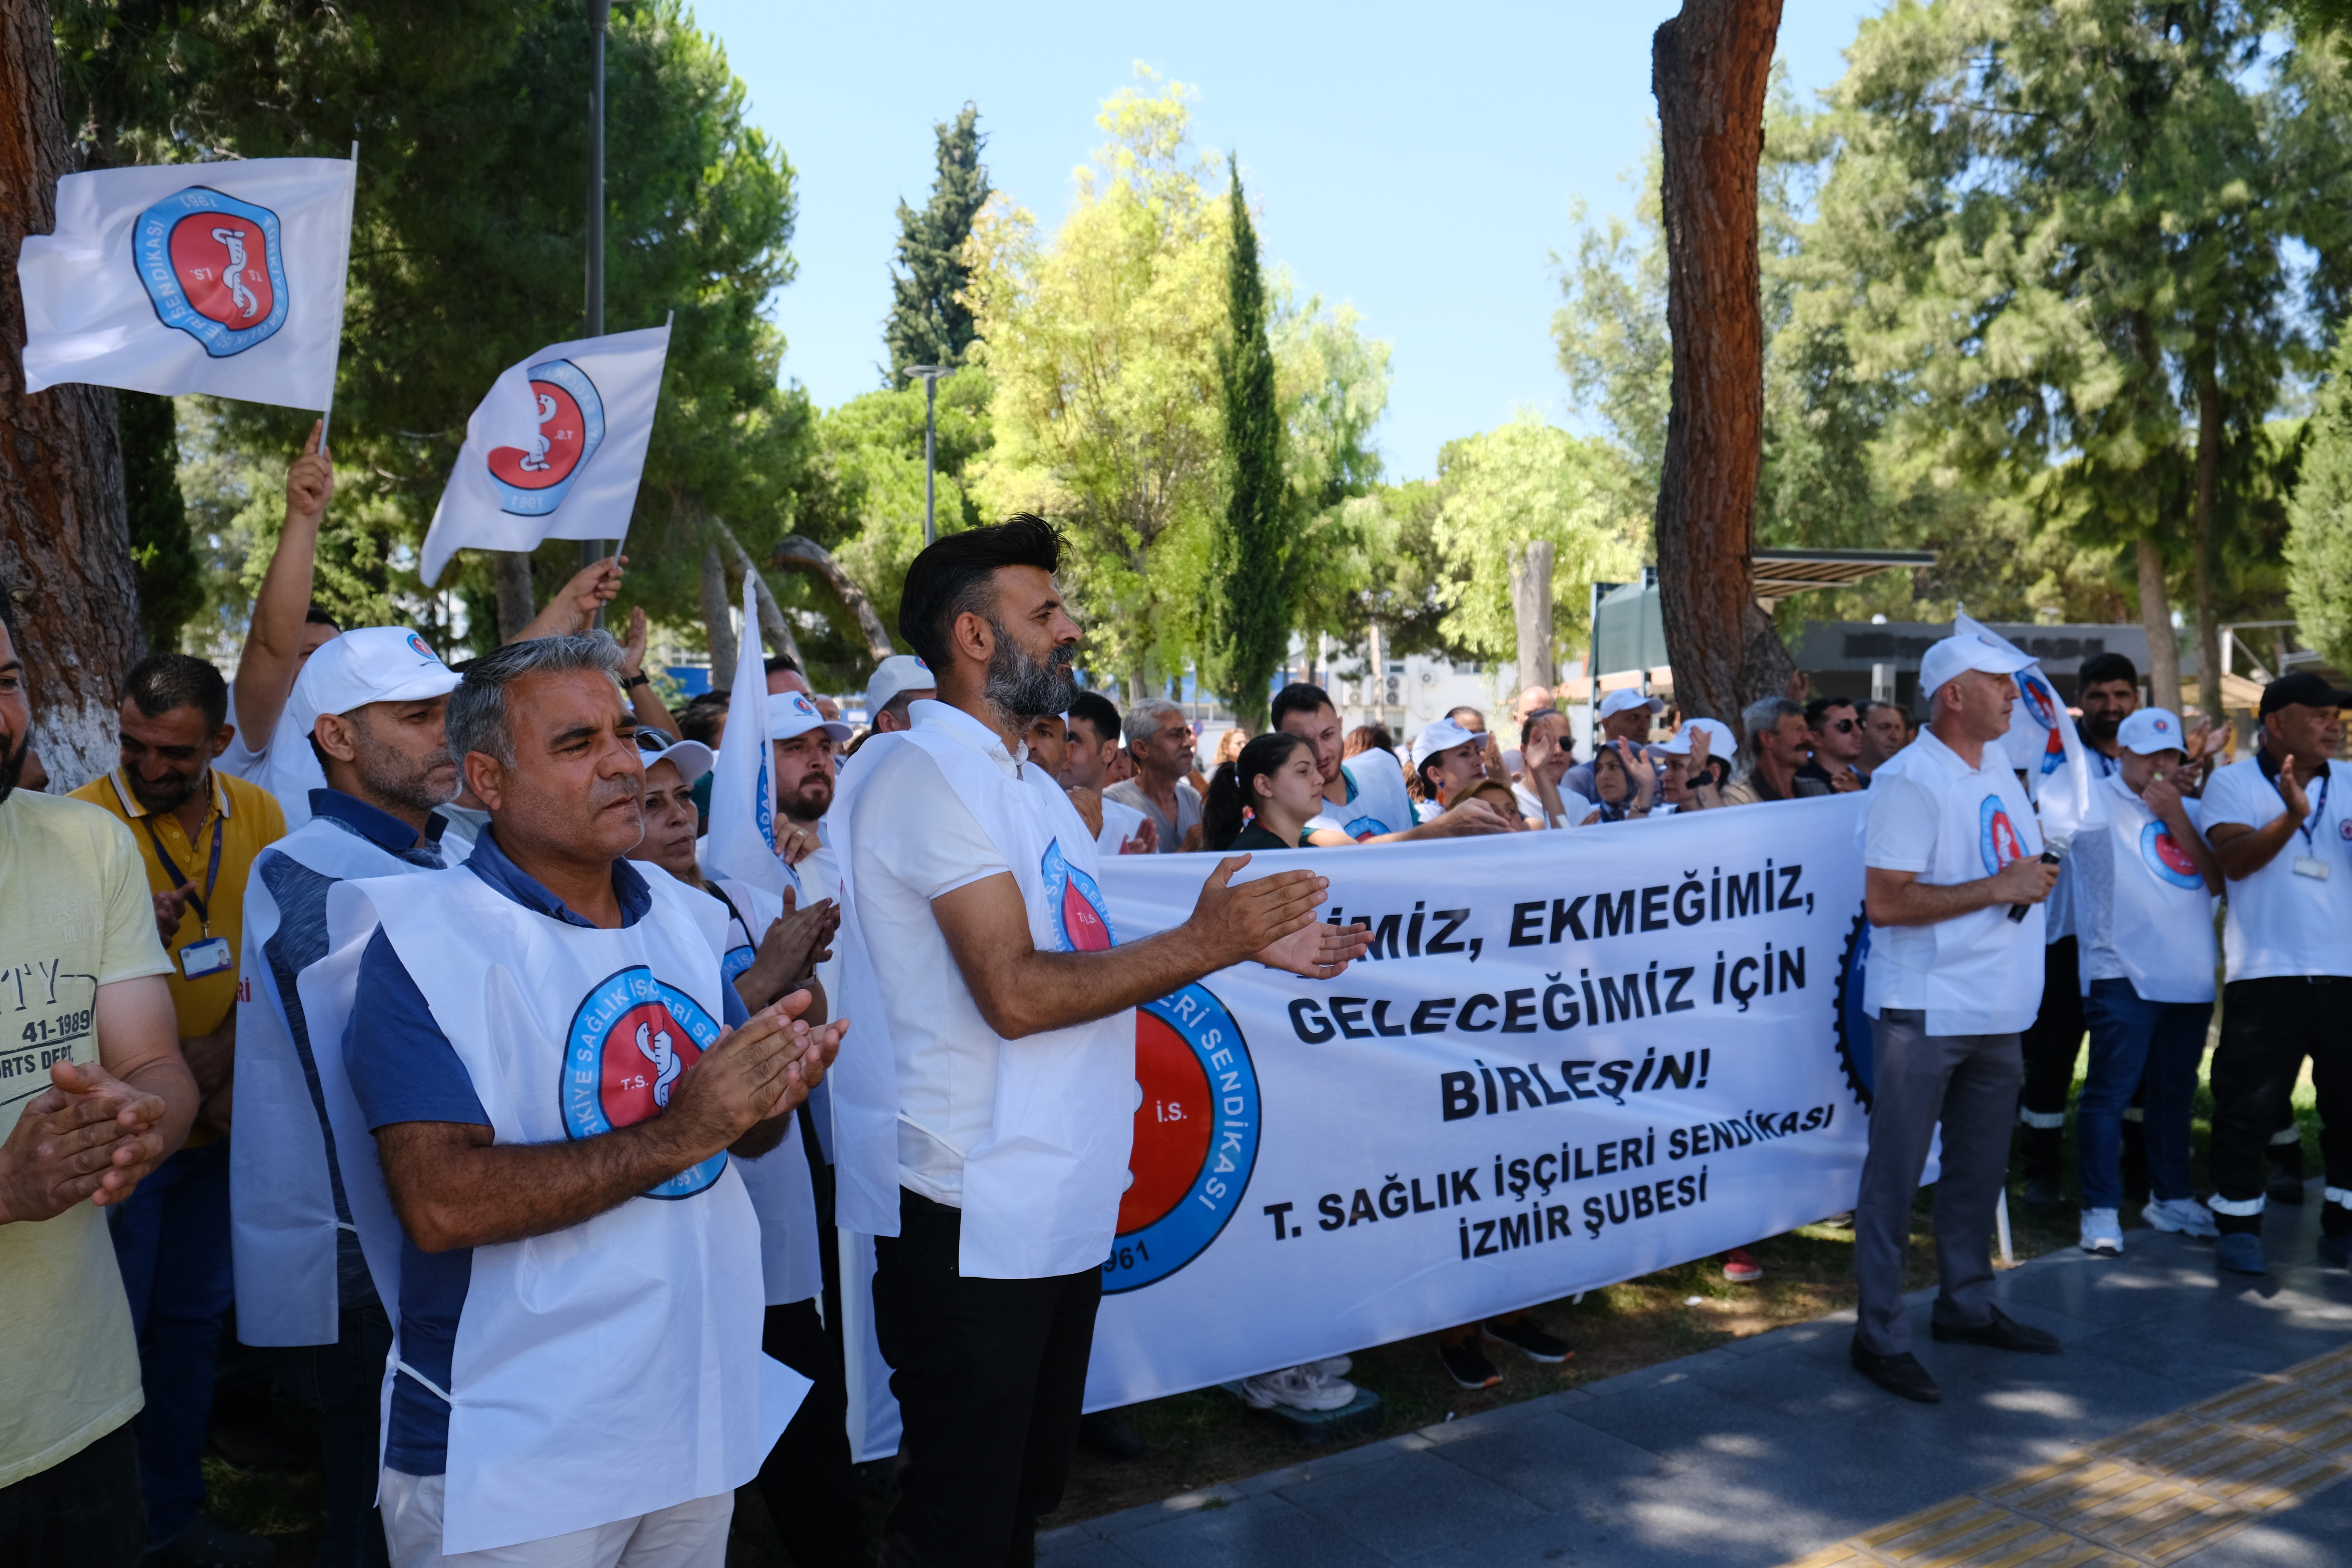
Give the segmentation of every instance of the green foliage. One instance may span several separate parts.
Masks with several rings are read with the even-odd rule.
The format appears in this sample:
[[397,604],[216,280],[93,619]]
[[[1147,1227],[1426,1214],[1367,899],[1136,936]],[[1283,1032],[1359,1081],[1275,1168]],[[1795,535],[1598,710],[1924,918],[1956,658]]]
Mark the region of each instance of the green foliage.
[[1291,528],[1274,352],[1267,335],[1268,307],[1256,238],[1234,155],[1229,160],[1229,248],[1226,286],[1229,340],[1219,354],[1223,419],[1223,511],[1212,523],[1204,591],[1203,641],[1211,680],[1226,697],[1242,726],[1254,731],[1265,725],[1269,679],[1281,666],[1291,629]]
[[182,626],[204,606],[205,593],[180,482],[176,420],[172,399],[128,390],[116,394],[124,465],[126,505],[131,556],[139,593],[142,630],[150,651],[176,649]]
[[2284,550],[2289,600],[2306,644],[2322,651],[2337,668],[2352,668],[2352,332],[2341,335],[2328,378],[2305,437],[2300,475],[2289,509],[2291,531]]
[[919,213],[901,201],[897,211],[901,231],[892,271],[893,304],[885,323],[888,382],[895,386],[908,364],[960,365],[977,331],[966,294],[971,274],[964,250],[975,219],[992,194],[987,170],[979,161],[985,139],[977,132],[977,107],[967,101],[952,123],[937,123],[937,174],[929,201]]

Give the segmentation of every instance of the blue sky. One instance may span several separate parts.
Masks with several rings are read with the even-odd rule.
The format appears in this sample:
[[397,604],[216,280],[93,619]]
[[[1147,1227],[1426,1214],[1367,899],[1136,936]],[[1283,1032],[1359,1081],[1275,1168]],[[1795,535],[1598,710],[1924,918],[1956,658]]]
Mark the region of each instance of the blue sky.
[[[827,407],[877,386],[897,201],[923,202],[932,179],[933,123],[976,101],[993,183],[1052,226],[1067,208],[1073,171],[1103,138],[1092,119],[1101,100],[1131,80],[1136,61],[1198,89],[1192,130],[1202,147],[1239,152],[1268,261],[1287,266],[1299,290],[1356,306],[1369,332],[1393,345],[1391,399],[1378,437],[1392,478],[1427,477],[1443,441],[1499,425],[1523,405],[1566,424],[1571,417],[1548,333],[1559,290],[1550,255],[1572,246],[1571,200],[1581,194],[1595,216],[1630,209],[1623,180],[1651,139],[1650,34],[1679,4],[1661,0],[1462,6],[1193,4],[1151,17],[1094,6],[1032,3],[999,10],[918,0],[889,6],[787,7],[768,0],[699,0],[697,22],[723,41],[758,124],[784,146],[800,175],[799,277],[773,303],[790,343],[785,371]],[[1790,0],[1779,41],[1794,86],[1805,98],[1835,81],[1864,5],[1851,0]]]

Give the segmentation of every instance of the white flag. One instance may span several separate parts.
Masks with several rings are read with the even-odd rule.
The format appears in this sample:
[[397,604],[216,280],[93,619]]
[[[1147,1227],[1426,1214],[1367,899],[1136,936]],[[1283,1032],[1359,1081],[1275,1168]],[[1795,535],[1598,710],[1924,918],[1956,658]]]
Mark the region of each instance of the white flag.
[[[2079,828],[2089,809],[2091,774],[2075,724],[2037,661],[2014,673],[2021,698],[2012,706],[2005,743],[2012,766],[2024,773],[2047,830],[2069,836]],[[1985,626],[1963,614],[1955,616],[1954,635],[1973,634],[1996,646],[2030,657]]]
[[502,373],[467,422],[467,435],[421,551],[420,576],[430,587],[459,548],[528,551],[545,539],[625,540],[650,440],[669,334],[665,326],[551,345]]
[[28,331],[22,362],[28,393],[62,383],[86,383],[164,395],[193,393],[308,409],[326,409],[331,403],[341,335],[355,161],[322,159],[271,159],[112,169],[63,176],[58,184],[55,233],[25,238],[17,266]]
[[730,689],[729,722],[714,771],[702,856],[704,873],[713,879],[735,879],[781,897],[787,888],[797,888],[798,879],[778,856],[774,828],[777,808],[772,744],[769,738],[768,697],[757,614],[756,584],[748,573],[744,584],[744,609],[739,658]]

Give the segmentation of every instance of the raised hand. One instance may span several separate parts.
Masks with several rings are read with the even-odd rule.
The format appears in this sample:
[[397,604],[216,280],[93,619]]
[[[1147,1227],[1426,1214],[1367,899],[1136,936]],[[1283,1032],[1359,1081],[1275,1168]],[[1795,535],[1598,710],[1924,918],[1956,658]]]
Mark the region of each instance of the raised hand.
[[1159,836],[1156,822],[1152,817],[1145,816],[1135,833],[1122,844],[1120,854],[1153,854],[1158,852]]
[[1633,800],[1637,803],[1647,802],[1651,797],[1655,784],[1656,769],[1647,757],[1646,749],[1621,739],[1614,742],[1633,786]]
[[808,1029],[784,1015],[781,1005],[759,1011],[741,1026],[725,1032],[677,1080],[660,1120],[696,1161],[731,1144],[758,1123],[779,1112],[779,1103],[797,1081],[789,1072],[807,1047]]
[[331,457],[320,447],[323,423],[315,421],[301,455],[289,466],[285,485],[289,521],[316,525],[321,518],[333,492],[334,484]]
[[1693,728],[1688,766],[1690,777],[1695,779],[1706,772],[1712,734],[1704,725]]
[[1286,870],[1235,887],[1232,879],[1253,858],[1245,854],[1223,858],[1205,882],[1188,923],[1196,940],[1213,958],[1205,967],[1215,970],[1258,953],[1315,923],[1315,910],[1328,892],[1328,879],[1311,870]]
[[645,607],[634,606],[629,616],[625,635],[622,640],[623,658],[621,674],[627,679],[633,679],[642,672],[649,637],[648,619]]
[[615,555],[601,559],[578,571],[559,594],[555,604],[570,613],[572,631],[584,631],[593,622],[594,616],[616,596],[622,583],[627,558]]
[[2299,780],[2295,776],[2296,760],[2291,753],[2283,759],[2276,780],[2276,786],[2294,825],[2298,826],[2308,819],[2311,809],[2310,803]]
[[2141,794],[2141,801],[2152,813],[2169,826],[2175,826],[2182,814],[2181,804],[2182,796],[2178,775],[2159,773],[2153,777]]
[[1261,963],[1313,979],[1334,979],[1370,947],[1370,926],[1361,922],[1344,927],[1318,921],[1259,951],[1254,957]]
[[151,895],[159,938],[168,949],[184,918],[188,900],[195,890],[192,885],[184,884],[173,890]]

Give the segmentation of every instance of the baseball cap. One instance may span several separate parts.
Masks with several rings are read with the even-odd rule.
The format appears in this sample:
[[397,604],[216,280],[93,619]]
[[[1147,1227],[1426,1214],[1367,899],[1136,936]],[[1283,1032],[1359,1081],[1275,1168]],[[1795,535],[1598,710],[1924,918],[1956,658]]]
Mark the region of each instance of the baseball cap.
[[1471,742],[1483,742],[1485,737],[1464,728],[1450,719],[1440,719],[1426,726],[1413,743],[1412,762],[1415,769],[1430,756]]
[[2260,716],[2266,716],[2284,707],[2304,705],[2330,709],[2341,709],[2352,705],[2352,692],[2333,688],[2316,672],[2303,670],[2288,674],[2268,683],[2263,689],[2259,710]]
[[1629,687],[1611,693],[1602,700],[1598,715],[1601,720],[1640,707],[1654,714],[1664,710],[1665,705],[1662,699],[1645,696],[1637,689]]
[[2007,676],[2034,664],[2033,657],[2013,647],[1972,632],[1951,636],[1930,646],[1921,658],[1919,685],[1922,695],[1929,698],[1953,677],[1969,669]]
[[292,721],[288,733],[309,736],[320,714],[343,714],[378,701],[413,701],[447,695],[462,682],[458,674],[449,668],[415,631],[400,626],[372,626],[347,631],[320,646],[307,660],[289,697],[283,721]]
[[1738,748],[1736,737],[1727,725],[1713,719],[1700,717],[1685,720],[1674,736],[1654,749],[1661,753],[1674,755],[1689,755],[1696,732],[1703,730],[1709,737],[1709,756],[1728,759],[1737,756]]
[[914,655],[895,655],[881,661],[869,680],[866,694],[868,721],[900,693],[909,689],[936,689],[937,678],[923,658]]
[[847,723],[824,719],[807,694],[799,692],[772,693],[767,698],[769,738],[772,741],[793,739],[817,728],[824,730],[829,739],[838,742],[846,742],[852,732]]
[[2158,708],[2137,710],[2122,721],[2116,735],[2119,745],[2137,754],[2150,754],[2165,751],[2186,751],[2184,728],[2179,717],[2168,710]]
[[648,770],[657,763],[667,761],[675,764],[684,781],[690,785],[715,766],[716,752],[705,743],[691,740],[669,740],[662,731],[644,728],[638,731],[642,766]]

